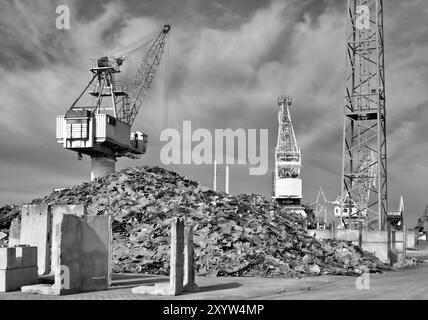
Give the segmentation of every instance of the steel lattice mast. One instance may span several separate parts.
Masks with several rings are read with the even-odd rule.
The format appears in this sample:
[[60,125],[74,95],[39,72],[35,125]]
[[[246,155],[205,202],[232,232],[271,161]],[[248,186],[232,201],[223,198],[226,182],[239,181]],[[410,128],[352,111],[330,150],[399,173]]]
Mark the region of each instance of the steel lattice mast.
[[[383,6],[383,0],[348,0],[347,11],[346,58],[346,87],[344,109],[342,187],[342,194],[347,201],[341,201],[341,213],[349,205],[348,212],[352,212],[348,225],[349,228],[355,228],[356,224],[350,223],[353,218],[364,221],[365,229],[384,229],[387,215],[387,181],[386,136],[385,92],[384,59]],[[368,154],[373,155],[374,161],[365,161]],[[351,208],[352,204],[357,204],[357,210]],[[375,178],[377,183],[372,183]],[[370,190],[366,190],[369,185]]]

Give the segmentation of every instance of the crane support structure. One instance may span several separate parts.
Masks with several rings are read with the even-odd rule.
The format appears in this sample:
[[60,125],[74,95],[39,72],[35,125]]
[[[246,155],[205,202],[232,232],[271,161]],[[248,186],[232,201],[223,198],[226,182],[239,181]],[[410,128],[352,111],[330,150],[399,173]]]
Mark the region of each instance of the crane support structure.
[[[273,196],[279,204],[294,205],[300,206],[302,198],[302,180],[300,176],[301,162],[301,155],[300,148],[298,147],[292,122],[289,108],[292,104],[292,98],[289,96],[280,96],[278,99],[279,112],[278,113],[278,130],[277,145],[275,149],[275,164],[273,180]],[[298,207],[298,211],[302,211],[302,207]]]
[[[143,45],[151,45],[138,70],[134,81],[130,83],[122,82],[116,79],[125,60],[125,55],[129,56],[130,52],[118,57],[102,57],[95,60],[91,69],[92,77],[89,83],[65,114],[57,117],[56,139],[58,143],[62,144],[64,148],[77,152],[80,159],[83,153],[91,157],[91,180],[98,178],[115,171],[115,162],[118,157],[138,158],[146,152],[148,136],[140,131],[131,132],[131,128],[135,120],[159,66],[167,37],[171,27],[166,24],[157,36]],[[81,101],[84,94],[88,89],[93,101],[88,105]]]
[[[348,207],[348,212],[353,212],[353,216],[359,219],[364,218],[366,229],[385,229],[387,218],[387,166],[386,143],[385,80],[384,55],[383,0],[348,0],[347,9],[346,58],[346,85],[344,107],[342,183],[341,195],[350,201],[342,201],[340,212],[346,212],[345,207],[355,203],[355,208]],[[368,154],[373,154],[374,161],[365,161]],[[349,229],[357,224],[349,223]],[[375,177],[376,182],[372,183]]]

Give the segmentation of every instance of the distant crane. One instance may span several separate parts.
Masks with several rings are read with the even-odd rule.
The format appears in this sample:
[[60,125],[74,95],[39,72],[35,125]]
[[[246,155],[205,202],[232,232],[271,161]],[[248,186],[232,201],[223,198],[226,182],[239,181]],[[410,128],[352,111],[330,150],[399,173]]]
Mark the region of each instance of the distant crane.
[[306,215],[304,209],[301,205],[302,195],[302,180],[300,175],[301,163],[301,152],[296,139],[289,108],[292,104],[292,98],[289,96],[280,96],[278,99],[279,112],[278,113],[278,131],[277,144],[275,150],[275,166],[273,176],[273,197],[279,204],[288,206],[290,210]]
[[404,226],[404,215],[405,211],[404,204],[403,196],[401,196],[400,199],[398,210],[389,210],[387,214],[387,216],[388,226],[393,230],[402,230]]
[[[145,153],[148,141],[148,136],[140,131],[131,132],[131,128],[136,118],[159,66],[168,34],[171,29],[170,25],[165,25],[156,37],[147,41],[143,46],[151,45],[136,74],[134,81],[127,83],[117,81],[116,77],[126,57],[134,53],[137,49],[117,57],[102,57],[94,61],[94,65],[90,70],[92,74],[92,79],[65,114],[57,117],[56,126],[56,134],[57,142],[62,144],[64,148],[78,153],[80,159],[83,153],[91,157],[91,180],[98,178],[115,171],[115,162],[118,157],[138,158]],[[88,105],[78,104],[84,94],[91,87],[89,93],[92,97],[92,103]]]
[[421,240],[428,240],[427,238],[428,228],[428,205],[427,205],[422,216],[418,219],[417,224],[415,228],[418,232],[418,239]]
[[[325,229],[327,224],[327,204],[332,202],[327,200],[324,193],[322,188],[320,186],[315,202],[309,205],[315,209],[315,217],[317,221],[317,229]],[[322,223],[321,221],[322,218]]]
[[[377,216],[368,215],[370,208],[368,205],[371,191],[375,189],[377,181],[377,171],[376,160],[374,151],[366,151],[365,155],[360,161],[358,172],[348,190],[347,190],[340,195],[335,202],[334,215],[340,218],[342,224],[345,228],[356,229],[361,224],[364,229],[373,229],[377,228]],[[350,191],[355,196],[349,197]]]

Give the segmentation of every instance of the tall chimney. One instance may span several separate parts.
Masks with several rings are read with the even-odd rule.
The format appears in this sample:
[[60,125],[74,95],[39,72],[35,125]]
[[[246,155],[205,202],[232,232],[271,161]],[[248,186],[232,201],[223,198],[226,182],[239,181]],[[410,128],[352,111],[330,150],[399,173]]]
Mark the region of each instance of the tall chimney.
[[215,159],[213,165],[214,165],[213,180],[213,190],[216,191],[217,191],[216,184],[217,186],[217,163]]
[[229,165],[226,165],[225,172],[225,191],[228,195],[229,191]]

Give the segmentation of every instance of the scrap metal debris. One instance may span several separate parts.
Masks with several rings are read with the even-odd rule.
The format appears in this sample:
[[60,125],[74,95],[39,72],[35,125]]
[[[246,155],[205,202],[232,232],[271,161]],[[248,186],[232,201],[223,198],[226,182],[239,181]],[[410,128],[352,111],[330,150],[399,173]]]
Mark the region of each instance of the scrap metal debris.
[[391,270],[389,266],[381,262],[372,254],[364,251],[348,242],[332,240],[322,241],[309,236],[303,228],[301,216],[291,213],[285,213],[281,207],[259,195],[231,195],[220,192],[215,192],[174,172],[157,167],[147,167],[126,168],[95,181],[54,192],[42,199],[33,200],[33,204],[86,204],[90,215],[109,214],[114,218],[113,227],[113,242],[114,270],[118,272],[133,272],[157,274],[169,274],[169,231],[171,219],[176,216],[186,217],[186,223],[194,229],[195,254],[195,269],[201,275],[224,276],[253,276],[274,277],[331,274],[355,275],[363,273],[367,268],[372,272]]

